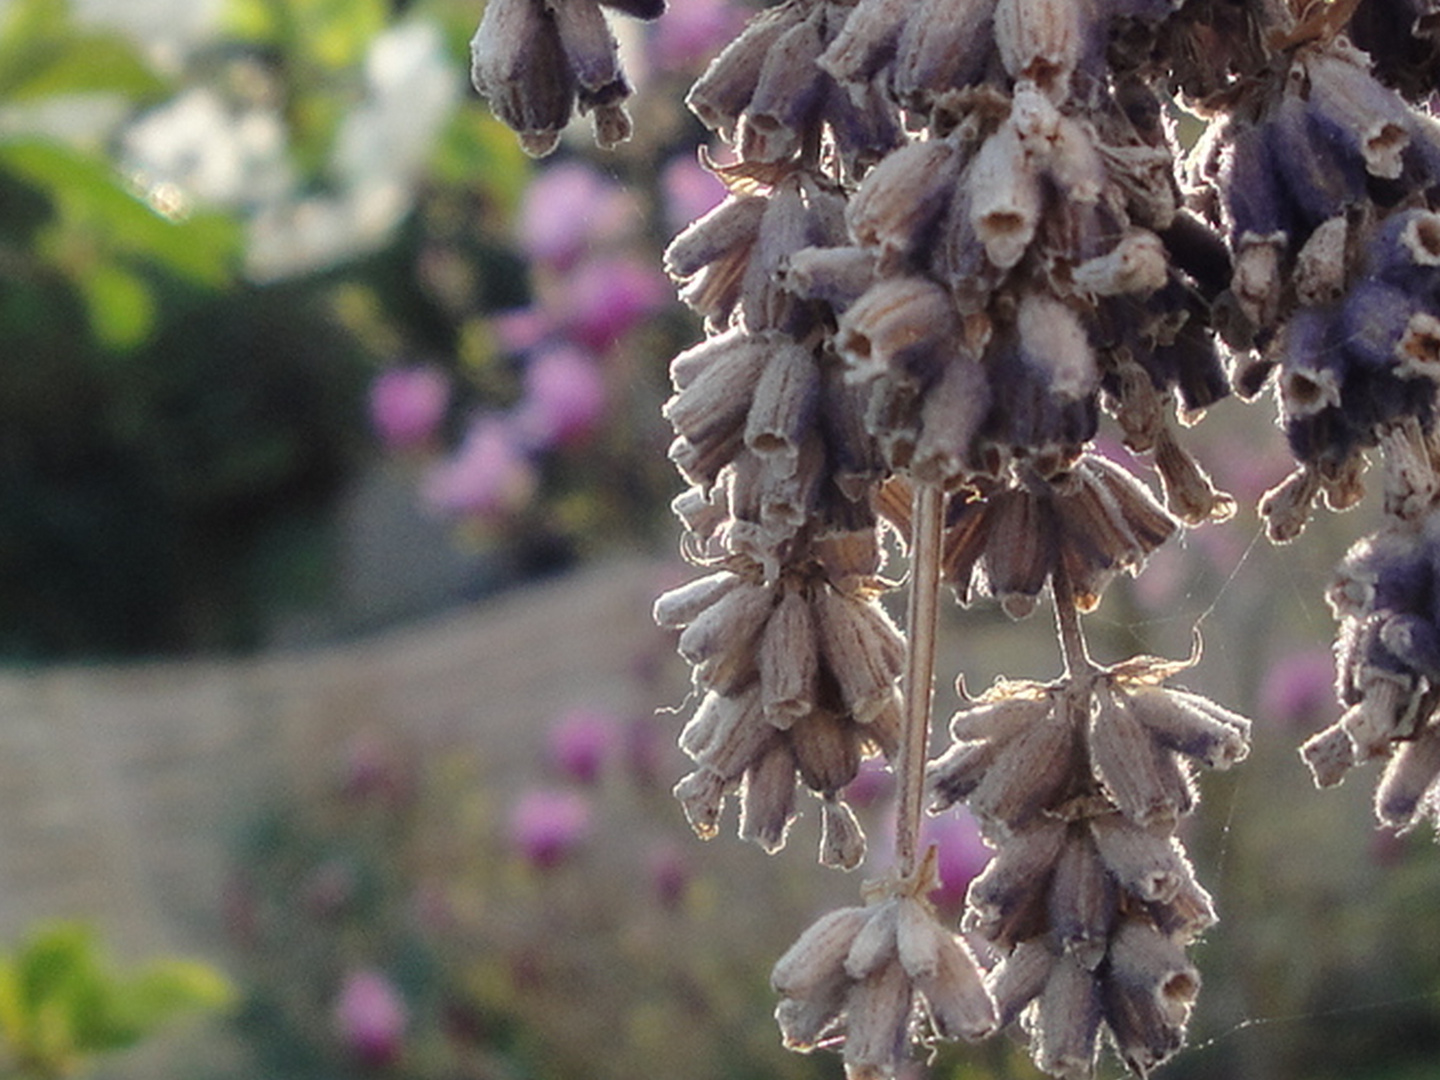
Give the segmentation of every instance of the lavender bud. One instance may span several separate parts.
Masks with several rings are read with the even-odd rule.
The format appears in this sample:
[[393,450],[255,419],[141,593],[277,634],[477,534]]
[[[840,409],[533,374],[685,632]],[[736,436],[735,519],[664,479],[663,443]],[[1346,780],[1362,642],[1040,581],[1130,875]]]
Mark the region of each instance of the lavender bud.
[[739,837],[756,843],[765,851],[772,854],[784,847],[789,826],[795,815],[795,766],[789,747],[776,741],[744,773],[740,794],[741,807]]
[[1066,0],[998,0],[994,15],[994,35],[999,54],[1007,72],[1015,79],[1029,79],[1060,100],[1068,95],[1070,79],[1080,55],[1082,41],[1080,6]]
[[990,260],[998,268],[1009,269],[1020,261],[1034,236],[1041,212],[1040,188],[1034,164],[1026,153],[1013,125],[1005,123],[983,143],[967,175],[969,221]]
[[927,108],[934,98],[947,91],[972,85],[982,77],[993,48],[992,21],[996,0],[919,0],[910,7],[909,16],[898,39],[891,83],[896,98],[911,108]]
[[817,16],[813,16],[783,32],[770,47],[753,93],[739,125],[738,136],[743,156],[748,161],[776,162],[789,157],[799,149],[805,131],[823,98],[825,74],[815,64],[825,47]]
[[1067,956],[1060,956],[1053,964],[1043,989],[1037,998],[1032,1021],[1032,1053],[1037,1066],[1050,1075],[1068,1080],[1081,1080],[1091,1075],[1098,1049],[1097,1045],[1102,1014],[1099,990],[1094,976],[1077,961]]
[[1440,727],[1432,720],[1427,722],[1414,739],[1402,743],[1387,764],[1375,795],[1375,813],[1381,824],[1404,830],[1413,827],[1420,815],[1434,815],[1434,793],[1440,773]]
[[1171,834],[1173,823],[1163,821],[1143,828],[1119,814],[1092,818],[1089,823],[1100,857],[1122,887],[1143,901],[1164,903],[1172,900],[1194,876],[1180,843]]
[[807,16],[809,11],[803,4],[780,4],[763,11],[751,20],[744,31],[715,58],[689,91],[685,103],[705,126],[720,133],[728,139],[732,138],[740,115],[752,98],[762,70],[777,40]]
[[575,105],[575,86],[554,19],[537,0],[494,0],[486,5],[479,28],[471,42],[472,81],[478,92],[488,99],[497,116],[520,135],[523,148],[534,157],[544,156],[554,149]]

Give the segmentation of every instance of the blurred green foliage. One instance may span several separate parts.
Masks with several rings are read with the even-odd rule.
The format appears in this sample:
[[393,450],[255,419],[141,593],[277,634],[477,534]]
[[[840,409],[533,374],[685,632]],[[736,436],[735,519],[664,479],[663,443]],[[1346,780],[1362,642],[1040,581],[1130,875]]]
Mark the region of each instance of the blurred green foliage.
[[132,974],[115,972],[93,928],[81,923],[63,922],[38,926],[11,952],[0,957],[0,1075],[21,1080],[47,1080],[84,1074],[98,1057],[134,1046],[183,1013],[218,1010],[231,1002],[234,993],[225,978],[208,966],[190,960],[170,959],[151,961]]
[[[369,377],[396,356],[455,348],[456,322],[416,281],[415,262],[434,239],[436,205],[475,256],[487,301],[520,302],[524,277],[487,236],[522,188],[529,169],[508,135],[478,107],[458,109],[435,148],[436,179],[416,178],[418,207],[388,243],[368,256],[261,285],[245,278],[246,210],[206,210],[165,185],[143,188],[116,168],[116,129],[97,134],[52,118],[110,109],[134,118],[198,83],[255,82],[282,102],[287,157],[301,191],[324,191],[336,125],[360,92],[367,46],[405,9],[436,19],[462,55],[467,13],[459,3],[392,4],[382,0],[232,0],[220,36],[180,72],[158,71],[138,42],[80,23],[60,0],[13,0],[0,9],[0,333],[7,359],[0,371],[0,658],[30,659],[243,648],[261,643],[278,613],[323,603],[334,568],[331,505],[371,451],[362,400]],[[458,204],[469,221],[453,223]]]

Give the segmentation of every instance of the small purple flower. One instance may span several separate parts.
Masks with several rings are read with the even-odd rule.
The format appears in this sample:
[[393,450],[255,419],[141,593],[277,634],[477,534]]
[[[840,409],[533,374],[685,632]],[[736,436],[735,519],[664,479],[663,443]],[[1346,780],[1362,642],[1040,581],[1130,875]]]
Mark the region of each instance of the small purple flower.
[[608,711],[582,706],[571,709],[556,720],[549,730],[547,744],[549,760],[561,774],[582,783],[592,783],[597,780],[606,762],[616,751],[621,735],[618,719]]
[[673,71],[695,71],[739,33],[745,22],[745,13],[726,0],[672,0],[662,18],[653,23],[649,43],[649,57],[658,69]]
[[450,399],[451,388],[449,376],[434,365],[408,365],[388,369],[375,379],[370,388],[369,406],[372,425],[383,443],[392,449],[409,449],[425,445],[432,440],[443,418]]
[[599,242],[617,239],[629,228],[635,215],[633,203],[623,190],[592,167],[576,161],[560,163],[542,171],[527,189],[519,215],[517,238],[522,249],[532,260],[553,268],[564,269]]
[[515,851],[531,865],[541,869],[552,868],[576,851],[589,834],[591,827],[591,810],[589,802],[578,792],[534,787],[522,794],[513,807],[509,819],[509,839]]
[[334,1006],[333,1017],[337,1033],[346,1050],[368,1068],[382,1068],[395,1062],[401,1054],[407,1022],[407,1014],[403,999],[391,982],[381,973],[372,969],[362,969],[348,974],[342,984]]
[[667,224],[672,233],[677,233],[724,201],[727,193],[724,184],[714,173],[707,169],[693,156],[683,154],[675,157],[663,168],[660,181]]
[[567,325],[571,335],[576,341],[599,353],[612,346],[638,323],[669,304],[673,298],[673,288],[667,278],[635,258],[622,256],[589,260],[578,264],[565,278],[563,285],[568,313]]
[[513,427],[503,417],[483,416],[475,422],[452,457],[437,464],[430,472],[424,484],[424,494],[428,503],[440,512],[490,519],[499,518],[522,509],[532,499],[537,483],[535,470],[516,437]]
[[525,372],[525,396],[515,415],[514,428],[531,446],[571,445],[582,442],[592,434],[603,416],[606,403],[606,389],[601,371],[595,361],[583,351],[572,346],[560,344],[539,353],[530,360]]

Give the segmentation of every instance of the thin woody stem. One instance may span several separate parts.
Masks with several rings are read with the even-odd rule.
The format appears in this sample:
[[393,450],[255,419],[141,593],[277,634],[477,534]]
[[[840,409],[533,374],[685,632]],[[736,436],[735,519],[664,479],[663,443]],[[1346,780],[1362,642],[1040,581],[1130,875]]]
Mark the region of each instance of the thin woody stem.
[[1063,566],[1056,565],[1051,574],[1052,595],[1059,641],[1065,668],[1065,676],[1072,681],[1079,681],[1095,671],[1095,666],[1088,653],[1070,580]]
[[917,484],[913,498],[910,588],[907,606],[907,632],[909,640],[903,682],[903,724],[897,765],[900,793],[896,831],[896,846],[899,874],[908,878],[916,869],[932,705],[945,495],[939,485]]

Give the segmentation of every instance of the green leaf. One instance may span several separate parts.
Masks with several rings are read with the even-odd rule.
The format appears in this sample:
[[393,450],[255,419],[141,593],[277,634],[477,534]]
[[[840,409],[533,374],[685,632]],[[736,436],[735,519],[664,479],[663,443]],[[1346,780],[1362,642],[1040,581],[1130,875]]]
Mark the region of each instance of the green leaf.
[[140,276],[114,263],[100,262],[92,265],[80,274],[76,282],[87,308],[93,333],[102,344],[116,350],[128,350],[143,342],[155,324],[156,304],[151,288]]
[[146,100],[157,98],[167,90],[168,84],[150,68],[131,45],[119,36],[104,34],[73,34],[60,41],[47,41],[32,45],[16,63],[0,68],[0,98],[21,102],[59,95],[104,92],[118,93],[133,99]]
[[171,272],[211,286],[221,286],[232,278],[239,250],[240,227],[224,215],[201,213],[175,221],[159,214],[127,188],[107,162],[88,154],[43,139],[26,139],[0,143],[0,169],[6,169],[44,192],[53,201],[62,230],[84,234],[92,246],[109,253],[148,260]]
[[151,98],[164,92],[167,84],[148,64],[136,47],[120,35],[75,27],[67,4],[50,0],[11,0],[0,24],[0,100],[25,101],[53,95],[99,92],[115,92],[138,98]]

